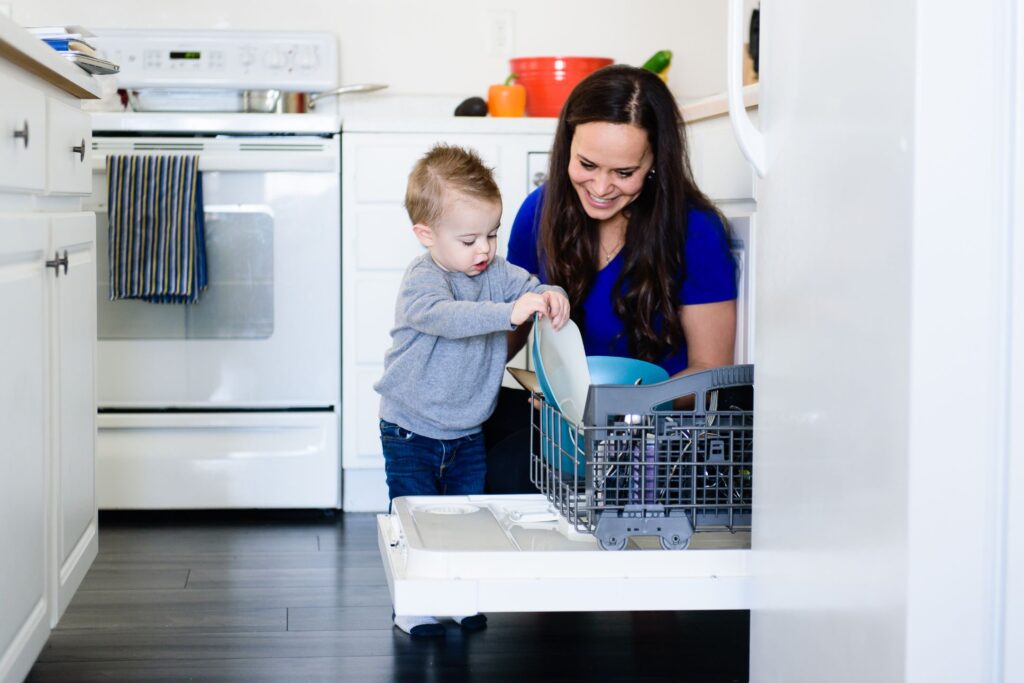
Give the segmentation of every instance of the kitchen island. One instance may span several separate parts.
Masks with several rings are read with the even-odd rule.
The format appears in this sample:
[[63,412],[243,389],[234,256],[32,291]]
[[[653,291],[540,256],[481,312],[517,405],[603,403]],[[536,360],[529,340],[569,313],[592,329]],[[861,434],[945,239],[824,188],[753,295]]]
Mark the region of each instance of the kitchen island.
[[8,19],[0,15],[0,89],[4,102],[0,117],[0,306],[4,313],[4,337],[0,349],[0,513],[0,682],[23,680],[97,555],[97,512],[94,492],[96,295],[95,291],[95,215],[81,210],[81,198],[91,190],[90,161],[91,137],[88,116],[81,111],[80,100],[97,97],[99,88],[91,77]]

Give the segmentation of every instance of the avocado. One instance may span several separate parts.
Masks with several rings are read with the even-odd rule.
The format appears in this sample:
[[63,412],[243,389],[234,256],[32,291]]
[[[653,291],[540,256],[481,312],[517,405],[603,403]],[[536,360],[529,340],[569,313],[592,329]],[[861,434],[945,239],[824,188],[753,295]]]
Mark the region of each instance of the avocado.
[[488,112],[488,106],[484,99],[480,97],[470,97],[459,104],[454,111],[454,116],[486,116]]

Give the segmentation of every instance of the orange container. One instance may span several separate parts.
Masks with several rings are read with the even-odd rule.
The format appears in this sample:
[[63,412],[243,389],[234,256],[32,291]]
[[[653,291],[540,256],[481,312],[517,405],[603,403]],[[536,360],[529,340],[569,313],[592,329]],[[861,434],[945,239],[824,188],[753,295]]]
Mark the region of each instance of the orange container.
[[511,70],[516,76],[516,82],[524,86],[526,90],[526,115],[534,117],[559,117],[562,106],[575,86],[589,74],[613,63],[613,59],[598,57],[523,57],[510,59]]

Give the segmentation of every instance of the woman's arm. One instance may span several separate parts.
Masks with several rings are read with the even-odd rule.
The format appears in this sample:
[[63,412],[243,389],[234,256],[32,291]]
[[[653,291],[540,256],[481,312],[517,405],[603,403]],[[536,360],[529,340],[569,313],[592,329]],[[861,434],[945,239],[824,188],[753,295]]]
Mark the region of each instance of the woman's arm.
[[734,356],[736,317],[736,299],[704,304],[682,305],[679,311],[688,351],[688,367],[675,376],[690,374],[702,370],[734,364]]
[[[685,305],[680,307],[679,311],[688,351],[688,366],[672,377],[681,376],[712,368],[730,365],[734,362],[734,352],[736,317],[736,299],[726,301],[703,304]],[[692,410],[695,398],[691,395],[678,398],[672,403],[675,410]]]

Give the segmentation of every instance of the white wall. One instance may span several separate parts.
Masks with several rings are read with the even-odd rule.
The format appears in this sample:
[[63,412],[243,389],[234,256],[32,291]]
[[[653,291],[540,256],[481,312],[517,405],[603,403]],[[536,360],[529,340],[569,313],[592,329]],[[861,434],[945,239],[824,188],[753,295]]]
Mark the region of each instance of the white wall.
[[[377,82],[390,84],[393,92],[485,95],[488,84],[502,81],[509,72],[508,57],[553,54],[607,56],[619,62],[640,65],[658,49],[672,49],[675,55],[669,83],[677,98],[685,100],[718,92],[725,88],[725,3],[720,0],[643,0],[628,7],[620,0],[519,0],[515,3],[499,0],[437,0],[430,2],[407,0],[213,0],[104,0],[96,3],[77,0],[3,0],[12,7],[13,19],[24,26],[81,24],[93,28],[166,28],[333,31],[339,36],[342,83]],[[491,52],[490,20],[497,14],[512,18],[511,47],[506,56]]]

